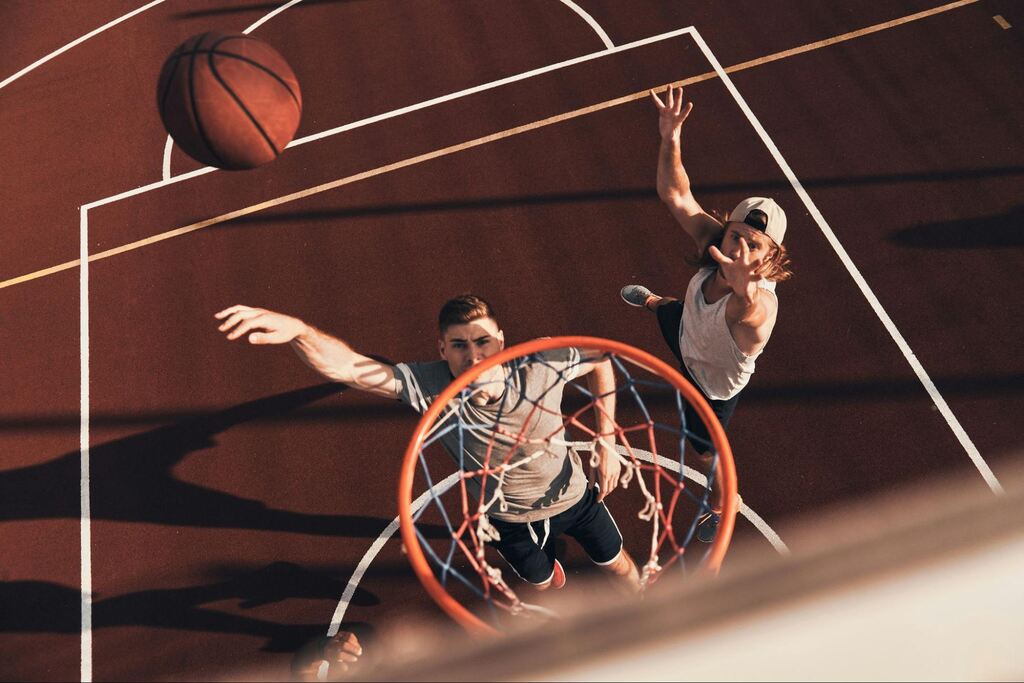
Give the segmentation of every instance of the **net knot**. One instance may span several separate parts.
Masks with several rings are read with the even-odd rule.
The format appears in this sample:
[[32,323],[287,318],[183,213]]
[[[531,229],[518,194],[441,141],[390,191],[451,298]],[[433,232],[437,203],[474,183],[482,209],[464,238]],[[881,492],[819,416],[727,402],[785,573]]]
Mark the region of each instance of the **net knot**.
[[644,589],[653,582],[656,577],[661,571],[661,567],[658,563],[656,557],[652,557],[650,561],[644,565],[641,573],[640,580],[641,589]]
[[486,514],[481,514],[479,520],[477,527],[477,533],[478,537],[482,543],[494,542],[500,540],[500,534],[496,528],[491,524]]
[[645,506],[640,511],[638,514],[639,519],[646,521],[651,521],[661,506],[652,495],[648,494],[647,493]]
[[627,489],[637,471],[639,470],[639,464],[627,461],[620,479],[620,485],[623,489]]

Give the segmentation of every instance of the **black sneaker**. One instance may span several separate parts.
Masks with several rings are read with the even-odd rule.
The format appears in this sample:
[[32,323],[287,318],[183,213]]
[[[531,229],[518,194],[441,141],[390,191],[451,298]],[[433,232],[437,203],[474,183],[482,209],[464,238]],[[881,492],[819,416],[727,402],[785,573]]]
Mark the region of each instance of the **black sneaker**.
[[713,542],[717,533],[718,524],[720,519],[720,515],[712,512],[708,512],[701,516],[698,522],[697,529],[697,534],[698,540],[705,543],[709,543]]

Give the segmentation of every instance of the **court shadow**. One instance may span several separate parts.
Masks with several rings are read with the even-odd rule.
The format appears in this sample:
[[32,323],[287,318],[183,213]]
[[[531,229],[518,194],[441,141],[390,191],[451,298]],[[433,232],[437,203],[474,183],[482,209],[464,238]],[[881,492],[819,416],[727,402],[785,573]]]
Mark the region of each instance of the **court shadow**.
[[[259,12],[268,13],[282,6],[281,0],[276,1],[217,7],[178,13],[174,14],[174,19],[190,19],[253,12]],[[357,0],[304,0],[293,7],[298,9],[315,5],[328,4],[350,3]]]
[[[265,642],[261,649],[268,652],[294,652],[307,642],[325,634],[326,623],[286,624],[217,610],[206,606],[226,601],[235,601],[242,611],[294,599],[315,599],[338,601],[347,584],[334,576],[352,573],[350,568],[316,571],[288,562],[276,562],[265,567],[236,569],[233,574],[218,582],[182,588],[145,590],[94,601],[92,605],[92,627],[96,630],[115,627],[147,627],[211,633],[240,634],[265,638]],[[78,590],[50,582],[34,581],[0,582],[0,633],[79,633],[81,624],[80,617],[81,596]],[[356,590],[350,604],[362,606],[379,605],[377,596],[361,588]],[[361,636],[371,628],[366,624],[345,623],[344,629],[357,631]]]
[[505,208],[519,208],[527,206],[565,205],[623,201],[642,199],[646,200],[657,199],[656,191],[650,188],[619,188],[577,192],[505,196],[496,196],[450,201],[374,204],[338,207],[318,210],[294,211],[264,211],[236,218],[222,224],[221,228],[234,227],[252,224],[273,224],[289,222],[329,222],[341,219],[431,213],[445,213],[465,211],[494,210]]
[[[221,224],[219,230],[255,224],[275,224],[291,222],[322,223],[335,227],[331,222],[346,219],[432,213],[448,213],[468,211],[486,211],[533,206],[563,206],[628,201],[657,201],[656,191],[649,187],[618,187],[579,191],[507,196],[489,196],[441,201],[353,205],[301,211],[264,211],[246,215]],[[830,176],[801,179],[807,189],[888,185],[903,183],[952,183],[984,179],[1019,176],[1024,174],[1022,165],[972,169],[956,169],[938,172],[910,172],[853,176]],[[791,189],[789,181],[781,178],[763,178],[753,182],[711,183],[696,186],[694,191],[704,196],[772,191],[785,191]],[[994,226],[1005,236],[1007,230]],[[998,221],[1001,217],[995,216],[987,220]],[[1019,209],[1010,215],[1017,215],[1019,224]]]
[[962,220],[915,225],[893,232],[890,238],[893,242],[902,247],[918,249],[999,249],[1024,247],[1024,205],[1018,205],[1005,213]]
[[[311,514],[269,507],[261,502],[177,479],[172,470],[189,456],[217,445],[216,435],[242,423],[278,420],[302,407],[346,390],[341,384],[326,383],[244,403],[222,411],[210,413],[90,448],[91,518],[182,526],[263,530],[327,536],[377,537],[394,517]],[[80,496],[69,493],[80,489],[80,453],[76,450],[49,462],[0,472],[0,520],[80,518]],[[428,528],[426,534],[446,536],[442,528]]]

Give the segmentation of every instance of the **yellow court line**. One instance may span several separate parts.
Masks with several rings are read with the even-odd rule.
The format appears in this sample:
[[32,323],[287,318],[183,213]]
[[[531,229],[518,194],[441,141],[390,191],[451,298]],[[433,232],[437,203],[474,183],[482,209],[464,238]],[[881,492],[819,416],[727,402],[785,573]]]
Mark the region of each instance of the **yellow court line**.
[[[638,100],[649,95],[650,88],[631,94],[557,115],[437,150],[289,194],[101,252],[89,256],[90,263],[212,226],[224,222],[407,167],[599,111]],[[730,74],[803,53],[850,40],[978,2],[978,0],[959,0],[898,19],[882,23],[731,66],[724,70]],[[1,289],[78,267],[81,261],[77,259],[56,266],[0,282]],[[714,70],[665,85],[686,86],[718,77]]]

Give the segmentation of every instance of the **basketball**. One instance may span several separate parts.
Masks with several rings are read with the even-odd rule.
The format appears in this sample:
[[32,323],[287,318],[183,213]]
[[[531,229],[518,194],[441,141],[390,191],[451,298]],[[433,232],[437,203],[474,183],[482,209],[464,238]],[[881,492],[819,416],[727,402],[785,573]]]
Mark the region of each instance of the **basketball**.
[[281,55],[266,43],[243,34],[221,34],[210,32],[189,38],[168,57],[161,70],[157,92],[159,112],[165,128],[179,148],[195,160],[207,165],[233,170],[254,168],[275,159],[293,138],[301,117],[302,103],[300,89],[293,71]]

